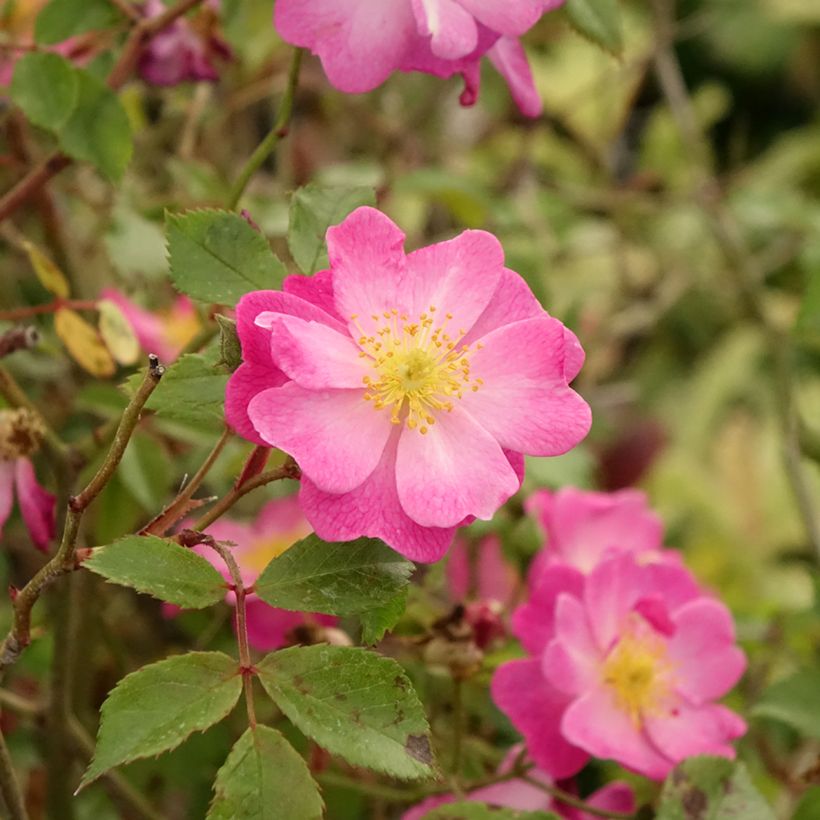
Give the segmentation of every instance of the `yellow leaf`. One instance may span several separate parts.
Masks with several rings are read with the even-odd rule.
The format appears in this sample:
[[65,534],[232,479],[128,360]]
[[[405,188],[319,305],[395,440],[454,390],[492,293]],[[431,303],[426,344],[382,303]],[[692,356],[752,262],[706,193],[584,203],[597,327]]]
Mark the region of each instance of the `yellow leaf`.
[[70,354],[80,366],[93,375],[101,377],[111,376],[116,372],[116,365],[114,360],[106,347],[96,329],[73,310],[62,308],[55,313],[55,329],[57,334]]
[[131,325],[117,304],[113,300],[105,299],[98,302],[99,320],[99,332],[108,349],[116,361],[123,365],[133,365],[140,357],[140,345]]
[[22,244],[28,256],[33,269],[39,280],[46,289],[60,299],[66,299],[69,295],[69,286],[64,274],[56,264],[50,259],[37,247],[28,240],[24,240]]

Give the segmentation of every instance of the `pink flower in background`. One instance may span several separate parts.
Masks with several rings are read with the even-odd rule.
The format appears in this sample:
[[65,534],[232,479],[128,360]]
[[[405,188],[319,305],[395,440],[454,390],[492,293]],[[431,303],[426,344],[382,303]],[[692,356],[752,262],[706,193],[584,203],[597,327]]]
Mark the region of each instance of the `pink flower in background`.
[[516,101],[526,115],[537,116],[541,108],[526,58],[517,38],[531,28],[544,13],[562,4],[563,0],[399,0],[389,3],[378,0],[278,0],[275,6],[275,26],[284,40],[308,48],[319,57],[330,82],[338,89],[348,93],[367,92],[379,86],[395,71],[420,71],[442,77],[464,74],[466,88],[461,100],[466,106],[474,102],[478,92],[480,58],[486,54],[509,83]]
[[37,449],[44,431],[38,419],[25,409],[12,410],[0,410],[0,534],[11,513],[15,494],[25,524],[36,547],[43,551],[47,550],[48,542],[55,536],[55,497],[37,482],[32,462],[28,456]]
[[487,535],[472,548],[462,539],[457,537],[449,554],[446,569],[448,589],[451,598],[458,603],[464,603],[466,620],[472,627],[476,645],[483,650],[505,634],[505,613],[512,605],[520,580],[515,567],[504,557],[500,540],[497,535]]
[[660,517],[649,508],[646,497],[642,492],[629,489],[611,493],[587,491],[566,487],[556,491],[538,490],[528,498],[525,505],[526,509],[538,522],[547,536],[547,544],[532,563],[531,578],[536,579],[546,566],[559,563],[571,566],[585,573],[591,571],[602,559],[615,552],[630,552],[644,560],[678,560],[676,552],[662,549],[663,527]]
[[[205,531],[219,541],[230,541],[237,545],[232,550],[241,572],[243,585],[250,587],[270,561],[282,554],[297,541],[309,535],[312,529],[303,517],[295,496],[272,500],[265,505],[253,523],[244,523],[222,518]],[[309,622],[329,626],[337,622],[336,617],[287,610],[271,607],[253,594],[246,599],[248,637],[251,645],[258,651],[272,651],[285,645],[293,629]],[[230,575],[224,563],[215,551],[201,544],[193,549],[207,559],[230,581]],[[232,604],[235,600],[234,593],[228,593],[226,599]]]
[[545,456],[567,452],[588,433],[590,408],[568,385],[580,368],[584,355],[574,335],[542,309],[521,277],[504,267],[502,247],[491,234],[469,230],[454,239],[404,254],[404,235],[384,214],[365,206],[326,232],[331,268],[313,278],[291,277],[283,292],[263,291],[245,295],[237,307],[237,325],[245,362],[228,383],[225,412],[231,425],[257,443],[278,447],[294,457],[302,470],[300,501],[310,523],[322,539],[346,541],[363,535],[380,538],[412,560],[435,561],[445,553],[457,527],[472,517],[487,519],[521,486],[524,452]]
[[503,664],[493,676],[493,698],[525,738],[530,756],[553,777],[568,777],[581,769],[590,755],[615,760],[626,767],[654,779],[663,779],[678,762],[693,755],[735,756],[730,742],[745,732],[745,722],[724,706],[714,703],[734,686],[745,668],[745,656],[736,645],[731,615],[723,604],[704,595],[685,568],[668,564],[640,564],[634,555],[624,554],[604,560],[586,577],[572,567],[556,565],[545,570],[527,602],[514,613],[513,628],[531,657]]
[[131,326],[140,345],[146,353],[153,353],[166,363],[174,360],[189,341],[194,338],[201,328],[201,323],[193,302],[187,296],[180,296],[175,299],[170,309],[156,312],[149,311],[139,306],[115,288],[106,288],[100,293],[100,298],[110,300],[117,305]]
[[[474,790],[461,799],[454,794],[447,794],[432,796],[405,812],[400,820],[421,820],[437,807],[465,799],[501,808],[508,808],[526,812],[554,812],[566,820],[594,820],[595,815],[572,808],[558,802],[543,790],[523,779],[512,779]],[[626,783],[613,782],[593,793],[586,800],[590,807],[612,812],[632,813],[635,809],[634,793]],[[498,770],[500,775],[511,769],[520,747],[513,747]],[[554,781],[543,771],[535,769],[528,773],[529,777],[551,786]],[[572,784],[560,783],[567,792],[572,790]]]
[[[158,86],[171,86],[186,82],[208,81],[215,82],[219,77],[217,65],[220,60],[225,61],[232,59],[232,53],[227,43],[215,33],[213,14],[219,10],[219,0],[213,0],[206,4],[203,24],[197,29],[188,18],[180,18],[153,37],[141,54],[138,65],[139,74],[145,81]],[[161,0],[148,0],[143,10],[147,17],[153,17],[163,13],[167,8]],[[201,14],[198,20],[203,20]]]

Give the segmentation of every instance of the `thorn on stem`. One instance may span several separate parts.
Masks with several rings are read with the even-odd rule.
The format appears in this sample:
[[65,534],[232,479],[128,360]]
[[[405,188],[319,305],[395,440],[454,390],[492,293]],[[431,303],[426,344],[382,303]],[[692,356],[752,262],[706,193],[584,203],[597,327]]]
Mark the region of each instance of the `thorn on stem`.
[[149,372],[152,377],[158,380],[164,375],[165,371],[164,365],[162,365],[158,356],[154,354],[149,354],[148,358],[149,362]]

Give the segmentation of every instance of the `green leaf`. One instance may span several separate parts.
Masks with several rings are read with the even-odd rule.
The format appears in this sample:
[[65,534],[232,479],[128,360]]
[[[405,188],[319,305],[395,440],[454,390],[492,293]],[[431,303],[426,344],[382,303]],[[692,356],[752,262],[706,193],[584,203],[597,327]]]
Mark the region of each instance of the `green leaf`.
[[[217,369],[211,354],[186,354],[179,359],[167,369],[162,379],[145,406],[155,411],[161,417],[197,427],[218,430],[224,423],[223,405],[228,375]],[[127,385],[135,389],[142,377],[139,373],[129,379]]]
[[321,186],[312,183],[295,191],[291,200],[289,220],[288,245],[294,260],[303,273],[311,274],[328,265],[325,242],[327,228],[340,222],[357,207],[364,205],[375,205],[375,192],[369,187],[342,188]]
[[179,214],[166,213],[166,231],[171,277],[177,289],[198,300],[233,305],[247,292],[262,289],[280,288],[286,271],[280,260],[273,254],[265,237],[253,228],[240,216],[232,212],[213,210],[198,210]]
[[806,791],[800,801],[795,810],[791,820],[816,820],[820,815],[820,787],[814,786]]
[[235,320],[217,313],[214,317],[219,327],[220,333],[220,350],[221,356],[220,363],[233,373],[242,362],[242,357],[241,344],[237,332]]
[[698,818],[705,820],[775,820],[774,813],[755,788],[744,765],[724,758],[702,756],[690,758],[678,765],[666,779],[662,792],[656,820],[692,820]]
[[788,724],[802,735],[820,739],[820,670],[807,668],[783,680],[779,681],[767,689],[750,712],[755,717],[763,717],[775,719]]
[[312,534],[291,547],[269,563],[255,583],[256,594],[272,606],[298,611],[302,610],[337,615],[345,615],[363,612],[386,604],[407,584],[413,565],[377,539],[362,538],[352,542],[329,543]]
[[118,181],[130,160],[133,148],[131,131],[128,117],[117,95],[102,81],[86,71],[75,69],[78,85],[77,102],[59,134],[59,142],[63,151],[75,159],[91,163],[111,181]]
[[623,48],[623,35],[618,0],[566,0],[563,8],[572,26],[579,33],[604,49],[616,55],[620,54]]
[[551,812],[537,811],[521,811],[484,804],[471,801],[462,801],[438,807],[423,815],[423,820],[560,820],[559,816]]
[[81,782],[81,789],[110,769],[121,764],[174,749],[195,731],[204,731],[227,716],[234,707],[242,690],[242,678],[237,662],[221,652],[192,652],[146,666],[122,679],[110,694],[103,705],[95,755]]
[[31,122],[57,133],[68,119],[77,101],[79,90],[79,81],[77,72],[67,60],[54,53],[35,53],[27,54],[19,60],[15,68],[11,86],[11,93],[14,103],[19,106]]
[[362,626],[361,643],[368,645],[373,645],[379,642],[387,631],[393,629],[405,611],[407,603],[408,587],[404,587],[395,596],[379,607],[361,613],[360,618]]
[[429,736],[429,728],[420,702],[401,666],[393,659],[381,657],[366,649],[321,645],[294,647],[269,654],[257,667],[260,679],[267,692],[292,722],[305,734],[331,753],[339,755],[352,764],[366,767],[395,777],[409,779],[432,776],[433,772],[433,757]]
[[231,751],[225,763],[219,771],[214,784],[214,797],[206,820],[321,820],[323,813],[323,801],[303,759],[277,730],[258,724],[254,729],[248,728]]
[[109,545],[94,549],[91,556],[83,562],[83,566],[110,581],[150,595],[161,600],[184,608],[197,609],[211,606],[223,600],[226,590],[226,584],[221,574],[205,558],[171,541],[153,536],[141,536],[132,535],[123,538]]
[[124,17],[110,0],[51,0],[42,10],[36,19],[35,28],[35,41],[41,45],[50,45],[59,43],[73,36],[89,31],[106,29],[119,22],[124,22]]

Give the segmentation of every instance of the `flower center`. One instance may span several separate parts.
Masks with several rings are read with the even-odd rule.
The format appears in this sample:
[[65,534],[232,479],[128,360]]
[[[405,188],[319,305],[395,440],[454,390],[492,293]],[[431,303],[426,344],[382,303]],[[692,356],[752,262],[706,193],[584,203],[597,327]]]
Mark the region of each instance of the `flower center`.
[[672,667],[667,657],[665,643],[655,634],[637,634],[631,631],[623,637],[609,654],[603,666],[603,681],[612,689],[617,706],[627,713],[635,726],[640,727],[644,716],[658,713],[668,701],[673,689]]
[[267,566],[270,561],[282,555],[297,541],[303,537],[303,533],[295,533],[260,538],[251,542],[250,548],[245,551],[241,558],[242,568],[252,572],[261,573]]
[[[369,357],[372,361],[374,373],[363,378],[366,389],[364,399],[372,402],[375,410],[390,409],[392,423],[399,424],[406,420],[409,429],[417,429],[424,435],[435,422],[436,411],[452,412],[454,399],[461,399],[465,390],[477,391],[484,382],[471,376],[469,359],[470,345],[459,344],[466,334],[465,330],[448,331],[448,325],[454,316],[447,312],[442,320],[437,319],[437,307],[431,306],[415,320],[395,309],[371,316],[376,325],[375,331],[369,336],[356,321],[356,316],[351,317],[361,335],[358,339],[362,358]],[[477,344],[474,349],[479,350],[483,345]]]
[[0,411],[0,461],[11,461],[21,457],[27,457],[38,449],[45,431],[41,420],[29,410],[25,408]]

